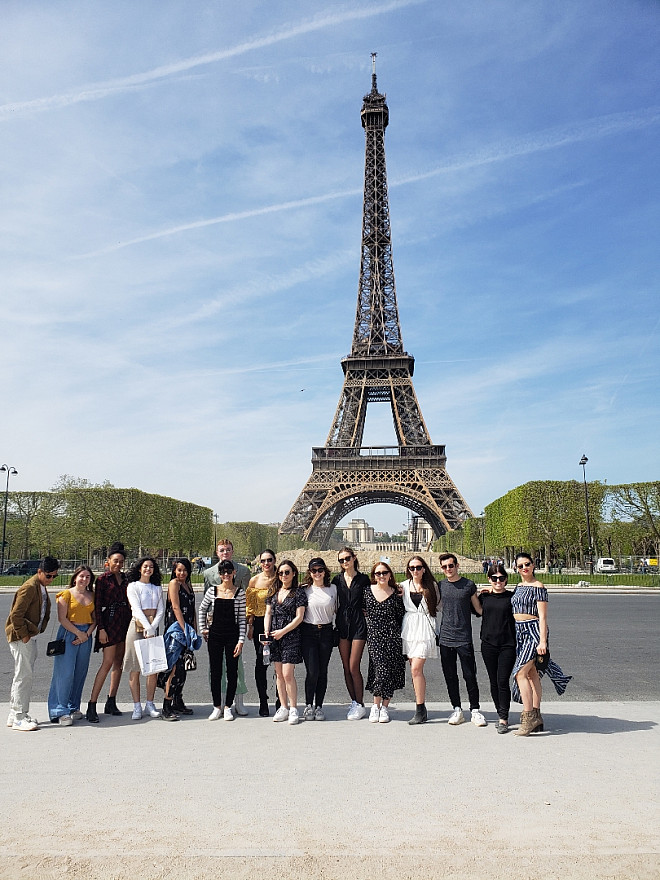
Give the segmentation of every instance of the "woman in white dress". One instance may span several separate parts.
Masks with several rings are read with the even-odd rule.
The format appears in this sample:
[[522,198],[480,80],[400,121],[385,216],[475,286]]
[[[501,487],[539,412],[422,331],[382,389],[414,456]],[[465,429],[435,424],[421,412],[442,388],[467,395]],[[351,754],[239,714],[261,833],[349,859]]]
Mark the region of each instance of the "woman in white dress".
[[438,650],[436,640],[436,616],[439,600],[437,584],[426,563],[422,558],[415,556],[410,559],[405,568],[409,578],[401,584],[405,613],[402,625],[402,648],[409,661],[416,699],[416,712],[408,723],[412,725],[425,723],[428,719],[425,702],[426,690],[426,680],[424,674],[424,665],[427,658],[438,659]]

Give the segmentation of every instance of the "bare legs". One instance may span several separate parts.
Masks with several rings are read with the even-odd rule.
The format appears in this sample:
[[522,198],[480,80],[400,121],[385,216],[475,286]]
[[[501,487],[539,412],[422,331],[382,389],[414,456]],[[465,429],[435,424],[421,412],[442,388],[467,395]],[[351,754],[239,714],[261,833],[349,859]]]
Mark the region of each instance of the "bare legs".
[[295,664],[288,663],[274,662],[277,681],[277,688],[281,706],[287,708],[297,708],[297,685],[295,677]]
[[360,668],[361,661],[366,641],[361,639],[350,640],[348,639],[340,639],[339,650],[342,662],[346,687],[352,700],[361,705],[363,704],[364,690],[364,683]]
[[534,660],[531,660],[521,668],[516,675],[516,680],[518,684],[523,705],[523,710],[528,712],[534,709],[540,709],[540,705],[542,696],[542,689],[540,677],[536,668]]
[[[134,704],[140,703],[140,671],[134,671],[130,673],[129,684]],[[146,694],[148,702],[153,702],[154,698],[157,681],[157,674],[147,676],[146,682]]]
[[96,703],[107,676],[110,672],[110,682],[109,697],[116,697],[121,678],[125,645],[125,641],[117,644],[103,648],[103,660],[95,678],[89,702]]
[[424,670],[425,658],[411,658],[409,659],[416,701],[418,705],[425,703],[426,681],[424,674]]

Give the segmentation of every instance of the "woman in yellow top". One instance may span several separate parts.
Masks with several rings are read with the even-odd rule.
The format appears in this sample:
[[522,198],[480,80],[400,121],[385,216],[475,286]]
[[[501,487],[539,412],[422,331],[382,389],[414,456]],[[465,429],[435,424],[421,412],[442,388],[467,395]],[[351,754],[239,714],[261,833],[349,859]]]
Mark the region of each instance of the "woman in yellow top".
[[95,628],[94,599],[94,574],[88,566],[82,565],[75,570],[71,578],[69,588],[57,594],[56,599],[59,627],[57,639],[65,639],[65,652],[54,657],[53,675],[48,700],[48,709],[51,722],[66,726],[83,717],[80,708],[82,692],[88,669],[92,644],[91,636]]
[[268,718],[269,712],[267,685],[267,667],[263,662],[263,645],[260,641],[259,636],[264,633],[264,620],[266,608],[265,600],[275,580],[275,553],[269,549],[265,549],[260,555],[260,564],[263,570],[250,580],[246,592],[247,637],[253,640],[256,654],[255,671],[255,679],[260,701],[259,716]]

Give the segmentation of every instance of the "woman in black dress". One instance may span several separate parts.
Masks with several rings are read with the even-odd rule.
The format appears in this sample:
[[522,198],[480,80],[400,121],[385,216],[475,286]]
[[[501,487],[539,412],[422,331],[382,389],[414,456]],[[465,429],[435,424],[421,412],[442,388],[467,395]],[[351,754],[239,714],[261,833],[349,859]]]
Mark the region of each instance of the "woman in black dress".
[[511,607],[512,592],[506,589],[508,581],[508,574],[503,564],[493,564],[488,569],[488,577],[490,586],[478,595],[482,606],[481,641],[481,653],[489,677],[491,694],[499,719],[496,731],[500,734],[507,733],[511,698],[510,678],[516,659],[516,644],[515,623]]
[[270,649],[271,659],[275,667],[280,707],[276,712],[273,721],[278,722],[288,720],[288,724],[297,724],[299,720],[297,705],[297,685],[295,677],[295,666],[302,661],[301,636],[299,627],[303,620],[308,601],[305,589],[298,586],[298,568],[289,560],[284,560],[277,567],[276,578],[267,598],[264,622],[265,636],[270,638]]
[[351,701],[347,716],[348,720],[359,720],[367,714],[364,705],[364,682],[360,667],[367,637],[367,629],[365,617],[362,609],[364,591],[370,587],[369,576],[359,571],[358,561],[352,549],[344,546],[338,553],[338,561],[341,567],[340,573],[333,578],[332,583],[336,585],[338,594],[338,608],[336,616],[336,624],[339,631],[339,651],[342,662],[345,682]]
[[95,678],[86,713],[87,722],[98,723],[99,719],[96,707],[98,697],[109,672],[110,674],[110,688],[104,710],[105,714],[118,716],[122,714],[115,703],[122,673],[126,637],[132,616],[127,597],[128,580],[126,575],[122,570],[125,562],[126,552],[121,542],[115,542],[108,550],[107,571],[97,578],[95,593],[95,614],[97,626],[94,652],[103,651],[103,660]]
[[367,642],[369,653],[369,667],[366,687],[373,695],[373,704],[369,717],[370,722],[386,723],[390,721],[388,706],[394,691],[405,687],[405,658],[402,651],[401,627],[405,612],[403,601],[397,587],[393,572],[387,563],[379,562],[371,570],[371,585],[364,590],[363,607],[367,624]]
[[[177,623],[185,633],[185,625],[196,628],[195,597],[191,581],[192,563],[186,558],[175,559],[172,568],[172,577],[168,586],[168,594],[163,629],[165,634],[172,624]],[[172,669],[158,675],[158,685],[164,689],[164,696],[162,717],[169,721],[180,715],[193,715],[193,710],[184,704],[182,694],[187,675],[186,666],[186,658],[191,653],[185,650],[179,657]]]

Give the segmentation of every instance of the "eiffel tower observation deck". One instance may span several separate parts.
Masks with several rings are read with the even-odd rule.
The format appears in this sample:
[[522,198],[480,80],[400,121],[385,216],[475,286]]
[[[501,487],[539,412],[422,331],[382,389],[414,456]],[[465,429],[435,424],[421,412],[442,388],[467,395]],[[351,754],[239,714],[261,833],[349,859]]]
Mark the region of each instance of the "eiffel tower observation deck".
[[[312,473],[280,528],[280,534],[293,534],[326,548],[334,528],[348,513],[367,504],[386,503],[397,504],[425,518],[437,536],[460,526],[472,512],[447,473],[445,447],[432,444],[413,387],[414,358],[404,350],[398,312],[392,250],[385,156],[384,134],[390,118],[385,94],[378,93],[374,53],[372,57],[372,89],[364,98],[360,115],[366,142],[361,257],[357,308],[351,353],[341,361],[345,381],[325,446],[312,448]],[[398,447],[362,447],[368,403],[390,402]]]

